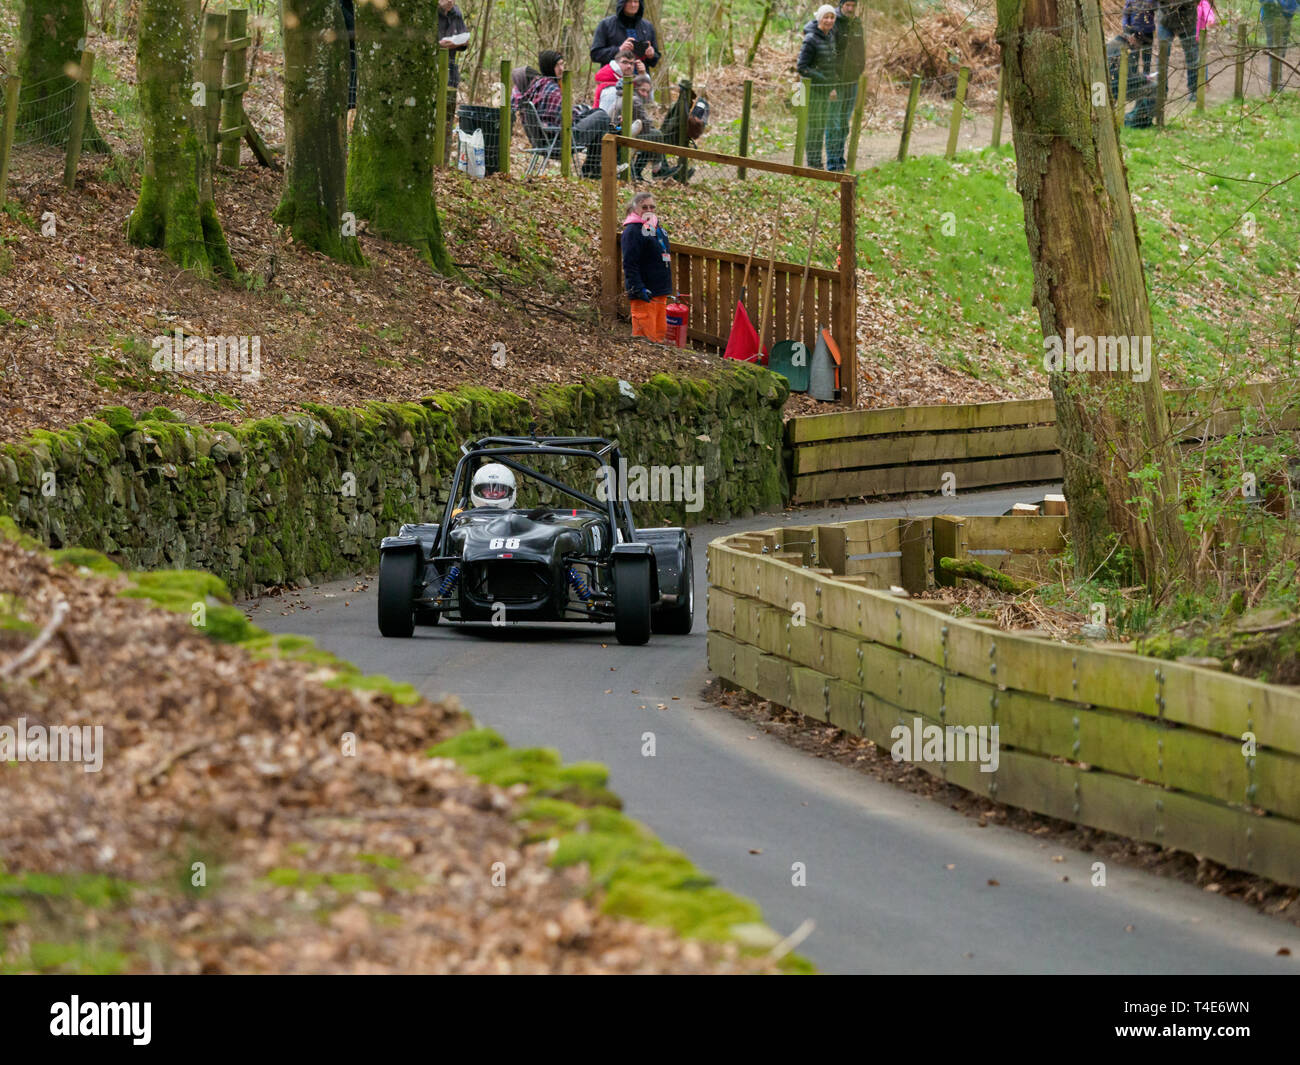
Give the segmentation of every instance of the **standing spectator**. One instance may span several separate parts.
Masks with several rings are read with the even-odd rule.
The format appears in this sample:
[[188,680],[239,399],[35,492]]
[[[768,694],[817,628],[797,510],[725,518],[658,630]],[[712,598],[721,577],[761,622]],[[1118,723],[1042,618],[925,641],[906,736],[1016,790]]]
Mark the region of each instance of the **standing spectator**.
[[595,29],[589,56],[593,63],[604,65],[615,59],[642,59],[647,67],[653,68],[659,61],[658,42],[653,24],[642,17],[642,0],[616,0],[615,13],[602,20]]
[[808,110],[806,151],[807,166],[818,169],[823,167],[823,145],[829,149],[827,123],[829,95],[837,79],[837,63],[833,30],[836,18],[836,9],[824,3],[815,13],[815,20],[805,25],[805,34],[797,63],[798,74],[810,82],[810,97],[807,102]]
[[1286,58],[1293,17],[1297,8],[1297,0],[1263,0],[1260,9],[1260,17],[1265,33],[1266,47],[1281,60]]
[[672,294],[671,257],[669,240],[655,213],[656,207],[654,193],[640,192],[632,198],[624,224],[621,241],[624,279],[631,310],[634,336],[644,336],[661,343],[667,342],[666,308],[668,295]]
[[[540,75],[532,81],[522,95],[522,99],[533,104],[543,125],[553,127],[561,125],[562,93],[559,80],[564,71],[565,62],[560,51],[544,50],[539,55]],[[611,121],[603,110],[575,104],[572,109],[572,131],[573,143],[586,149],[582,177],[597,178],[601,177],[601,138],[611,130]]]
[[1176,37],[1180,39],[1186,66],[1186,78],[1189,98],[1194,99],[1196,93],[1199,46],[1197,36],[1197,0],[1157,0],[1158,20],[1158,38],[1162,41],[1171,41]]
[[844,149],[857,99],[858,82],[865,68],[865,41],[862,19],[856,15],[857,0],[841,0],[833,30],[837,62],[837,85],[835,89],[835,100],[828,119],[829,129],[827,144],[827,170],[842,171],[847,167]]
[[456,53],[467,49],[470,36],[462,14],[453,0],[438,0],[438,26],[439,46],[447,51],[447,60],[449,64],[445,119],[446,132],[443,165],[447,166],[450,156],[453,120],[457,110],[456,103],[459,75]]
[[1155,31],[1155,0],[1125,0],[1122,18],[1121,35],[1130,50],[1136,49],[1140,53],[1141,69],[1144,76],[1151,72],[1153,42]]

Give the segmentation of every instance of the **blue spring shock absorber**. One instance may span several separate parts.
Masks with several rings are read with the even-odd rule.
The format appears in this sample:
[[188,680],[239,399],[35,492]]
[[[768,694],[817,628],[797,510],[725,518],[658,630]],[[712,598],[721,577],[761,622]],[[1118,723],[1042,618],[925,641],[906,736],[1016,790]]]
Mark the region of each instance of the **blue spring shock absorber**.
[[440,599],[444,598],[448,594],[460,575],[460,567],[454,564],[440,583],[437,593],[436,598]]
[[581,601],[586,602],[590,601],[592,597],[592,593],[587,584],[586,579],[571,566],[567,570],[568,581]]

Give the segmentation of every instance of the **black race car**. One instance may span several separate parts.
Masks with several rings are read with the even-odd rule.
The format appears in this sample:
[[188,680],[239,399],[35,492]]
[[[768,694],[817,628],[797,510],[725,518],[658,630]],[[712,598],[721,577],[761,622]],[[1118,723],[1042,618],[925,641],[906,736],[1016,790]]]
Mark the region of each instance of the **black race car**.
[[[623,468],[617,442],[595,437],[486,437],[464,445],[440,524],[408,524],[381,542],[378,597],[378,628],[385,637],[411,637],[415,625],[436,625],[440,619],[467,622],[562,621],[613,622],[620,644],[644,644],[652,633],[686,634],[693,625],[693,564],[690,534],[682,528],[636,529],[627,499],[620,497],[618,478],[609,474]],[[470,489],[477,470],[489,463],[500,464],[526,479],[527,492],[539,505],[525,507],[471,506]],[[574,467],[595,485],[590,493],[575,487]],[[537,467],[559,468],[554,474]]]

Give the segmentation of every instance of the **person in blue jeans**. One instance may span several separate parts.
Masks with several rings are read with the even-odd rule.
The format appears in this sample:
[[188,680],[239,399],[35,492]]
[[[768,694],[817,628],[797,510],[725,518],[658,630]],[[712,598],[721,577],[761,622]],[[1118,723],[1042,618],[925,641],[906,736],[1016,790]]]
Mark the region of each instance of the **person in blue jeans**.
[[845,147],[856,103],[859,79],[865,68],[865,40],[862,20],[857,15],[857,0],[842,0],[837,11],[832,33],[836,45],[837,81],[834,100],[829,103],[827,147],[827,170],[842,171],[846,168]]
[[1197,35],[1197,0],[1157,0],[1158,16],[1158,36],[1160,41],[1171,41],[1177,36],[1182,47],[1186,68],[1186,78],[1189,98],[1194,98],[1196,93],[1199,50]]
[[837,80],[837,64],[833,29],[836,17],[836,9],[824,3],[815,13],[815,19],[804,27],[804,38],[796,65],[800,77],[808,79],[810,85],[809,89],[806,150],[806,166],[820,170],[823,165],[823,146],[829,147],[828,112],[830,108],[829,95]]
[[1260,19],[1263,26],[1267,48],[1281,59],[1285,59],[1288,47],[1292,20],[1297,8],[1297,0],[1278,0],[1271,2],[1264,0],[1260,7]]
[[1112,101],[1118,99],[1121,54],[1127,50],[1130,54],[1126,85],[1126,101],[1134,105],[1124,119],[1124,126],[1132,128],[1147,128],[1153,124],[1156,88],[1151,76],[1141,72],[1134,38],[1122,33],[1117,35],[1107,43],[1106,51]]

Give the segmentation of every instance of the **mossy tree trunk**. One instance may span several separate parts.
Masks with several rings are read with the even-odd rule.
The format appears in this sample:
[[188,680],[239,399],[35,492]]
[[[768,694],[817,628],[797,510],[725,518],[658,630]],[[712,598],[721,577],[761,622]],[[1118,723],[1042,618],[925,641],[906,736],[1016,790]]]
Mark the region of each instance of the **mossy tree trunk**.
[[[1130,551],[1136,571],[1151,585],[1183,573],[1190,562],[1187,536],[1179,520],[1180,502],[1175,455],[1170,441],[1136,227],[1114,117],[1104,88],[1108,84],[1098,0],[998,0],[998,38],[1002,46],[1029,254],[1033,265],[1033,298],[1042,325],[1045,350],[1073,347],[1070,370],[1050,372],[1070,507],[1070,531],[1080,575],[1088,576],[1104,564],[1118,543]],[[1077,368],[1073,355],[1084,355],[1104,337],[1112,352],[1111,338],[1137,338],[1151,353],[1146,381],[1141,372]],[[1102,86],[1103,104],[1093,107],[1094,87]]]
[[128,238],[134,245],[160,248],[175,262],[204,278],[220,273],[232,278],[237,276],[212,199],[206,148],[199,132],[203,124],[203,116],[192,107],[191,90],[198,53],[199,0],[142,0],[138,18],[137,77],[143,128],[144,170],[139,199],[128,221]]
[[[83,0],[23,0],[20,21],[17,72],[23,83],[18,120],[23,139],[62,148],[66,146],[77,73],[86,44],[86,26]],[[82,151],[107,153],[109,147],[97,130],[92,115],[87,114],[82,141]]]
[[282,198],[274,214],[274,221],[289,228],[294,240],[336,259],[356,265],[365,264],[354,231],[344,223],[347,156],[346,117],[349,73],[348,46],[341,8],[337,0],[282,0],[281,9],[285,51],[284,104],[286,135],[286,167]]
[[359,5],[356,15],[358,72],[357,107],[348,160],[346,190],[349,208],[360,218],[368,219],[372,233],[393,241],[413,245],[438,272],[449,273],[454,269],[443,242],[432,184],[436,117],[435,57],[438,50],[437,4],[426,0],[390,0],[382,11],[376,4]]

